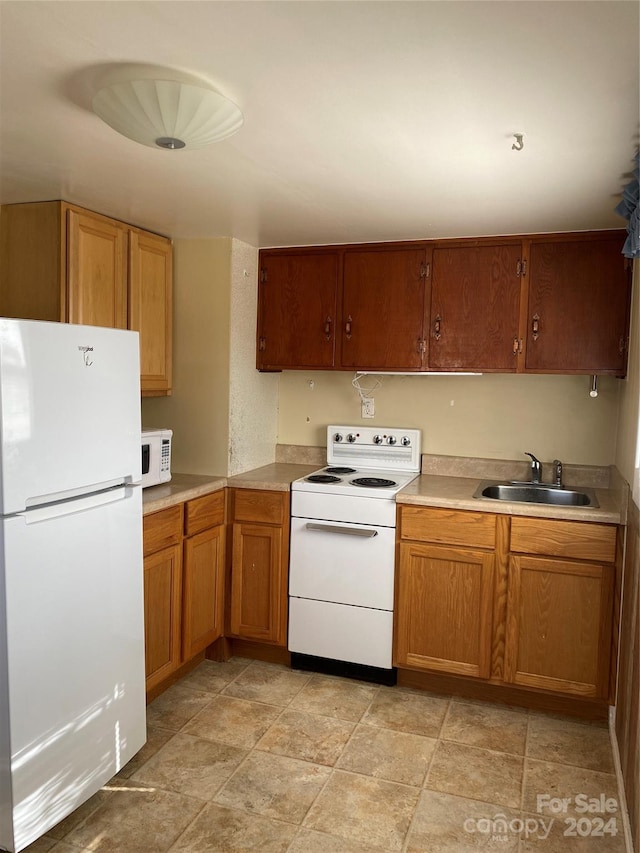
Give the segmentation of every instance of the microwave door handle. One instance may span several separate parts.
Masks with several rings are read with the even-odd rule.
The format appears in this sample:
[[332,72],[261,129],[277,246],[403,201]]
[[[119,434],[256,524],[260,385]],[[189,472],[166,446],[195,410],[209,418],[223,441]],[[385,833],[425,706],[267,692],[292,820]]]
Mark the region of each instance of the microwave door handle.
[[363,538],[371,538],[378,535],[377,530],[369,528],[355,528],[344,526],[324,524],[313,522],[306,523],[306,530],[316,532],[325,532],[355,536]]

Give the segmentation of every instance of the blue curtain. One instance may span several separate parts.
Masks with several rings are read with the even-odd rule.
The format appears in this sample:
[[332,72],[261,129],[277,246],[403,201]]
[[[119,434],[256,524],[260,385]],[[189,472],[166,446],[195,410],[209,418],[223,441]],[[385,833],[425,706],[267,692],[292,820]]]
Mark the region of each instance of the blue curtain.
[[622,250],[624,256],[630,258],[640,258],[640,151],[636,154],[634,161],[633,179],[623,190],[622,199],[615,209],[616,213],[628,220],[628,235]]

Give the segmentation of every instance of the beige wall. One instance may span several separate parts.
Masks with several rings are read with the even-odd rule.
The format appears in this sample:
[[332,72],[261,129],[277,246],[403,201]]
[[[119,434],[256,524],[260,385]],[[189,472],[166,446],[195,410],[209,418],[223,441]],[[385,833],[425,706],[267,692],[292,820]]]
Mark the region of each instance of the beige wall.
[[176,240],[174,244],[174,324],[173,395],[168,398],[149,398],[142,402],[142,422],[145,427],[168,427],[174,430],[172,469],[184,473],[226,475],[229,438],[229,411],[228,396],[229,372],[231,239],[213,240]]
[[[523,459],[523,451],[531,451],[544,462],[558,458],[567,464],[612,465],[615,459],[618,401],[622,381],[608,377],[599,378],[599,395],[595,400],[589,396],[589,377],[488,375],[469,377],[421,376],[388,376],[383,378],[381,388],[374,392],[376,418],[368,421],[360,418],[360,399],[351,384],[353,373],[284,372],[280,380],[279,442],[285,444],[322,445],[326,442],[324,427],[329,423],[416,427],[423,430],[423,453],[513,459]],[[371,387],[377,378],[369,376],[361,380],[362,387]]]

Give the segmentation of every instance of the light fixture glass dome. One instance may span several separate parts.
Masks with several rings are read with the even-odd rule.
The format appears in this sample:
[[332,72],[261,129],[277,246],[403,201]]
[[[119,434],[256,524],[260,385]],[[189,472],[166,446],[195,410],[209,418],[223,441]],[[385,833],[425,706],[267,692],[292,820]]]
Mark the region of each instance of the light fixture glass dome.
[[139,79],[123,82],[116,82],[99,90],[93,99],[93,111],[113,129],[136,142],[152,147],[159,147],[173,150],[183,148],[189,149],[200,148],[227,138],[239,130],[244,121],[242,113],[236,104],[212,89],[197,85],[169,80],[149,79]]

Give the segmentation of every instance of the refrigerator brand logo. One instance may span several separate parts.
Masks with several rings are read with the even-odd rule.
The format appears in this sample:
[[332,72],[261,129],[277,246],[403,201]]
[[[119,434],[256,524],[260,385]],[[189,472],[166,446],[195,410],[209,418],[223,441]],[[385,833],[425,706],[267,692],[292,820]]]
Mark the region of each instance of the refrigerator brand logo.
[[78,346],[78,350],[82,352],[85,366],[90,366],[93,364],[93,360],[89,354],[95,350],[92,346]]

